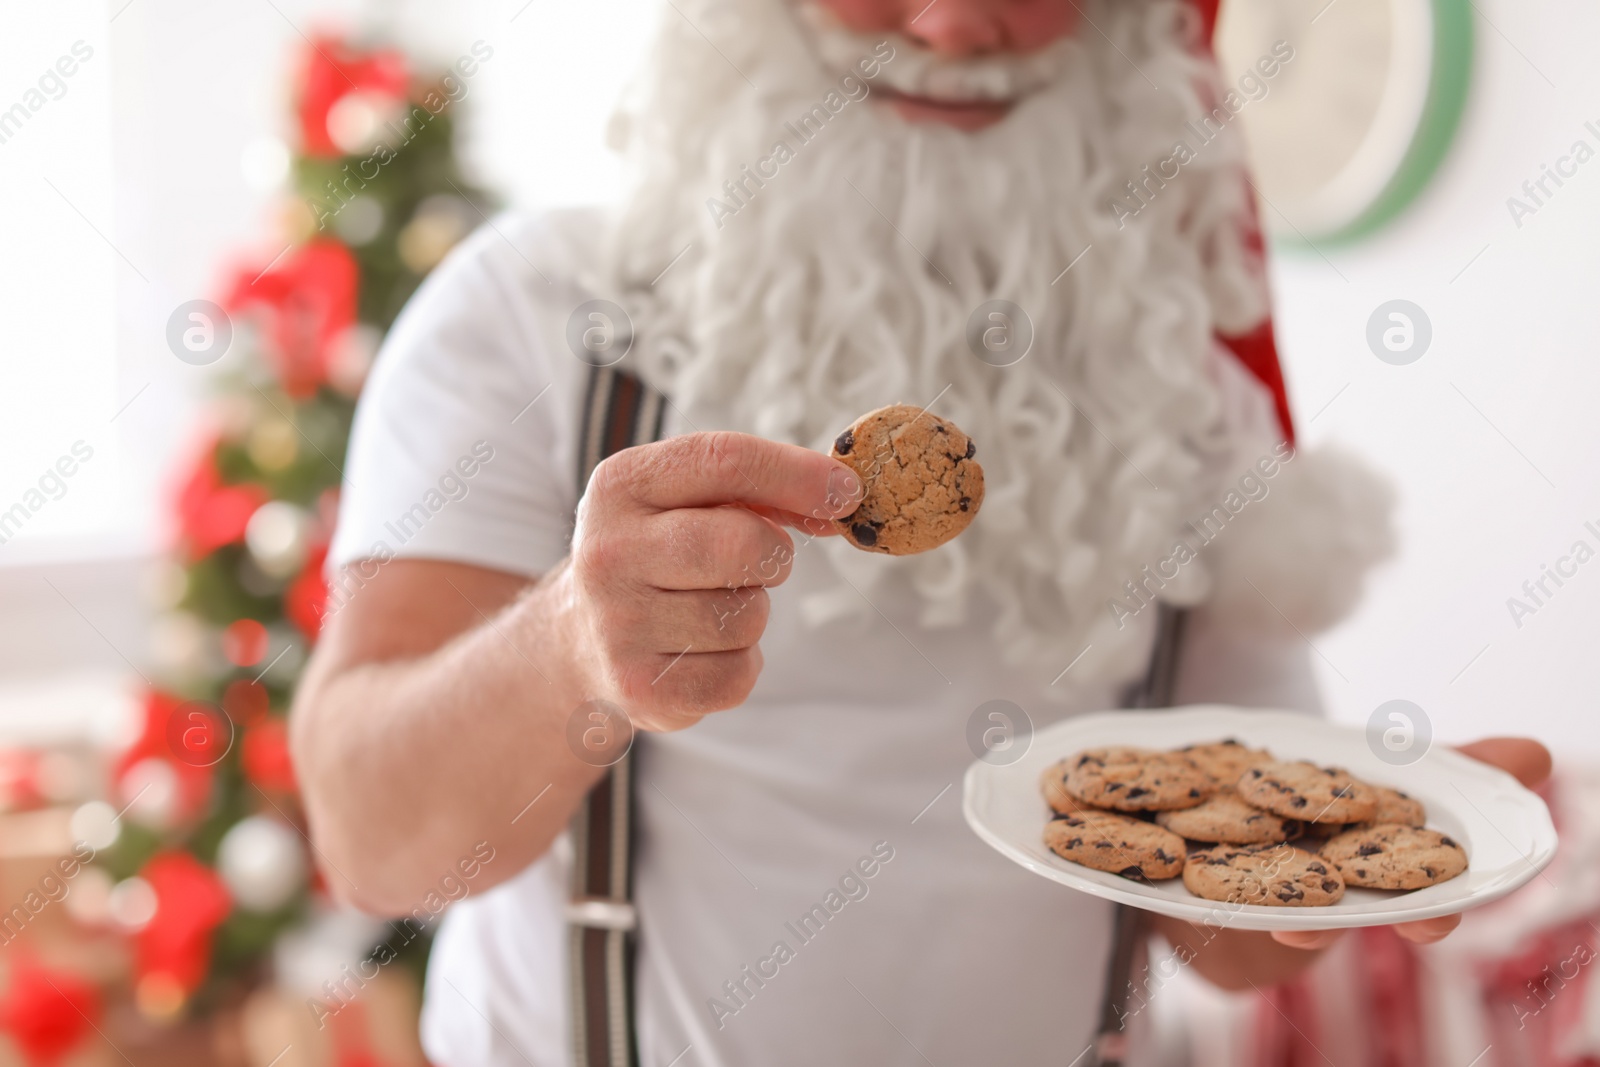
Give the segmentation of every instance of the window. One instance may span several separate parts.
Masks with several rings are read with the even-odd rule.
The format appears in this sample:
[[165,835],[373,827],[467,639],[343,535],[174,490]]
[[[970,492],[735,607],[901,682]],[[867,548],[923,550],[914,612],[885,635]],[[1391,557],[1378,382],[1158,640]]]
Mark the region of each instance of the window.
[[104,12],[91,5],[19,5],[0,43],[0,126],[0,201],[8,204],[5,240],[0,252],[0,303],[4,310],[6,341],[0,372],[0,561],[31,544],[96,538],[125,523],[128,515],[115,415],[118,406],[115,333],[116,287],[119,271],[135,272],[116,252],[110,97],[111,67]]

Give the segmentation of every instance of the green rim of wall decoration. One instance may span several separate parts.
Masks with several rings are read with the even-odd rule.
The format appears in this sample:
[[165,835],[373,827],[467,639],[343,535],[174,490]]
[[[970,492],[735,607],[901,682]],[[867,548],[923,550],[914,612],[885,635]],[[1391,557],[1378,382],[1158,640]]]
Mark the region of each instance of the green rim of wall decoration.
[[1475,38],[1472,0],[1432,0],[1432,67],[1425,102],[1411,142],[1393,174],[1374,199],[1355,218],[1338,229],[1315,238],[1281,237],[1273,243],[1283,246],[1306,248],[1355,243],[1386,227],[1411,206],[1434,177],[1454,143],[1470,91],[1475,55]]

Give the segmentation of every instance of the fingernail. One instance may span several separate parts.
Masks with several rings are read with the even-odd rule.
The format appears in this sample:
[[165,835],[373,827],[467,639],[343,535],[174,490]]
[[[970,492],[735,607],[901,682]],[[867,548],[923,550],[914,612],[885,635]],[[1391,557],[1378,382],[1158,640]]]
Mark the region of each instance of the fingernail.
[[862,487],[860,478],[848,468],[838,464],[830,473],[827,486],[827,506],[836,515],[848,514],[858,504],[862,494]]

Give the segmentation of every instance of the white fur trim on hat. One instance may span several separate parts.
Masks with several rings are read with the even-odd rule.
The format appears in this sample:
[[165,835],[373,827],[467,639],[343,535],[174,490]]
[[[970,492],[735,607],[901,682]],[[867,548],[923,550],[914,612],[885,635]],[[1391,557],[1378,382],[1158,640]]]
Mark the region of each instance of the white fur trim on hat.
[[1213,580],[1209,609],[1231,623],[1262,632],[1298,631],[1305,635],[1328,628],[1349,614],[1361,597],[1367,572],[1394,553],[1396,542],[1392,519],[1394,491],[1378,472],[1346,451],[1330,447],[1297,451],[1270,482],[1270,494],[1241,511],[1208,548]]

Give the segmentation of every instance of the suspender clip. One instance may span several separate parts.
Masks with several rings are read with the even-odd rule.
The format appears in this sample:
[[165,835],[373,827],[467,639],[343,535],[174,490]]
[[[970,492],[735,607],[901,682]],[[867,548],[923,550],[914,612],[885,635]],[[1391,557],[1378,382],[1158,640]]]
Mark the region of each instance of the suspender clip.
[[570,925],[611,930],[632,931],[637,927],[637,911],[632,903],[603,897],[582,897],[569,901],[566,908],[566,920]]

